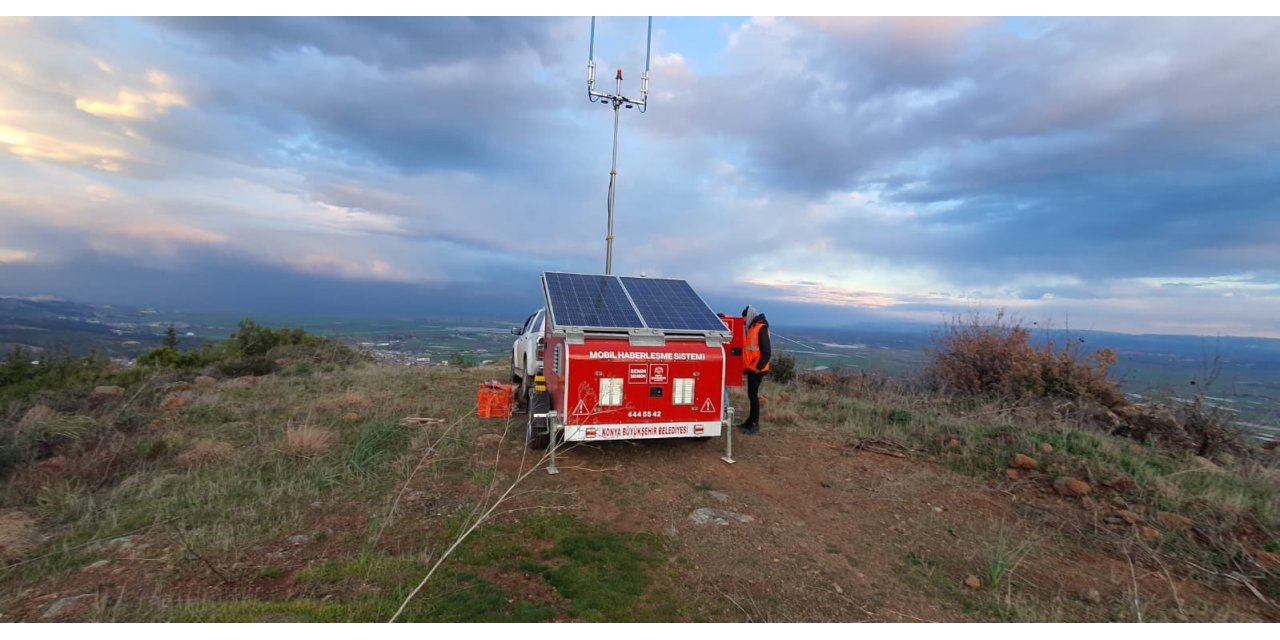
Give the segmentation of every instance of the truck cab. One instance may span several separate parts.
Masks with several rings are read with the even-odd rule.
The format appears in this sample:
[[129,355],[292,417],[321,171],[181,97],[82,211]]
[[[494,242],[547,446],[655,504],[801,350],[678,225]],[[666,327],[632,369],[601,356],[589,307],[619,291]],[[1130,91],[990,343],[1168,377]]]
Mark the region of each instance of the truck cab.
[[542,354],[545,347],[545,308],[532,312],[521,326],[512,328],[512,333],[517,336],[512,346],[512,382],[516,385],[516,395],[517,407],[524,409],[528,392],[532,387],[534,377],[542,370]]

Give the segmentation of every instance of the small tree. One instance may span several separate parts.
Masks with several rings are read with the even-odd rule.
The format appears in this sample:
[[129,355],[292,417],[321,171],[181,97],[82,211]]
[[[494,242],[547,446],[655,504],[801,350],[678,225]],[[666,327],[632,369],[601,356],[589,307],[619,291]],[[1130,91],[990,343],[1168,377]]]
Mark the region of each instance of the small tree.
[[178,339],[174,325],[170,324],[165,331],[162,347],[176,351],[178,350]]
[[464,369],[469,368],[471,364],[461,352],[453,352],[450,356],[448,362],[450,366],[455,366]]
[[770,374],[778,383],[788,383],[794,380],[796,376],[796,361],[794,356],[790,352],[778,351],[773,356],[770,363]]

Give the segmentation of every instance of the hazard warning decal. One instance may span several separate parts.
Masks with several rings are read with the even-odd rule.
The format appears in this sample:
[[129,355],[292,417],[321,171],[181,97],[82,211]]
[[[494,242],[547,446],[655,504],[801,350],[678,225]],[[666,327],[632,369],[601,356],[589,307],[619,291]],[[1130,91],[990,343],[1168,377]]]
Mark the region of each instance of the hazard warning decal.
[[700,411],[706,413],[715,413],[716,410],[713,403],[711,398],[707,398],[701,407]]
[[575,408],[571,414],[577,416],[589,415],[590,411],[587,407],[584,400],[579,400]]

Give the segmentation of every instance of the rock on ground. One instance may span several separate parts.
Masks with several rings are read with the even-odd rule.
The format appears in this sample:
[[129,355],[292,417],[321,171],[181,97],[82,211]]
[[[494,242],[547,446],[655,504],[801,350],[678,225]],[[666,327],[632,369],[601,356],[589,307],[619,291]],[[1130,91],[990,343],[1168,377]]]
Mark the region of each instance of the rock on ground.
[[1038,462],[1029,456],[1020,453],[1014,455],[1010,461],[1009,468],[1025,470],[1033,470],[1038,468]]
[[735,522],[740,523],[748,523],[754,521],[754,517],[730,511],[703,507],[696,509],[689,515],[689,519],[695,523],[701,525],[710,524],[727,525]]
[[82,595],[67,597],[60,599],[50,606],[42,616],[45,619],[52,619],[77,615],[83,613],[88,610],[96,600],[97,596],[94,594],[82,594]]
[[1162,512],[1157,515],[1157,521],[1166,528],[1184,530],[1190,529],[1193,525],[1192,519],[1180,514],[1169,512]]
[[123,398],[125,394],[125,390],[121,387],[117,386],[96,386],[91,395],[91,399]]
[[1054,487],[1055,492],[1065,497],[1081,497],[1087,495],[1092,492],[1092,487],[1086,482],[1077,478],[1069,477],[1065,478],[1060,478],[1055,482]]

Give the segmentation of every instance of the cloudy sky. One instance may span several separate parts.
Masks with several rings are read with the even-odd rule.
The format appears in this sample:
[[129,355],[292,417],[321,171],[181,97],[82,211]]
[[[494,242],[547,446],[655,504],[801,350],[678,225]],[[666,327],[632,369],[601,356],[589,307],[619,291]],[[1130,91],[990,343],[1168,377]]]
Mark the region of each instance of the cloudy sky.
[[[955,309],[998,307],[1082,329],[1280,337],[1280,51],[1280,19],[770,19],[657,17],[654,22],[650,108],[622,113],[614,271],[689,279],[718,308],[735,311],[749,301],[786,324],[854,324],[872,319],[936,322]],[[602,272],[612,113],[584,96],[589,19],[446,19],[0,20],[0,294],[48,294],[80,300],[237,311],[520,317],[540,300],[536,274],[546,270]],[[624,94],[638,97],[645,42],[644,18],[601,18],[595,48],[602,88],[612,89],[613,68],[624,68]]]

